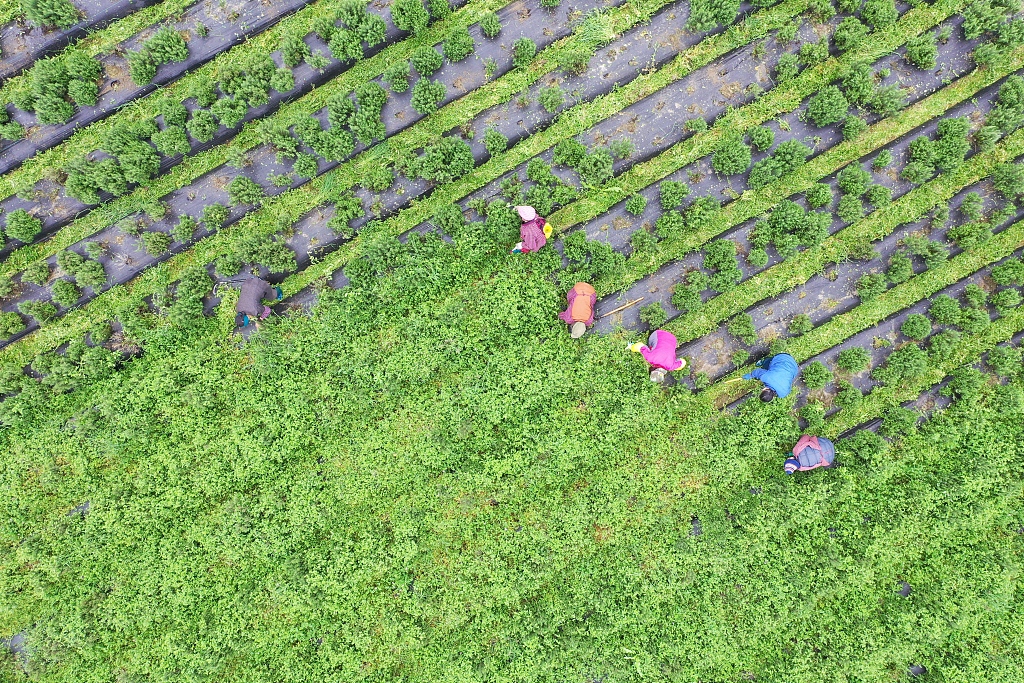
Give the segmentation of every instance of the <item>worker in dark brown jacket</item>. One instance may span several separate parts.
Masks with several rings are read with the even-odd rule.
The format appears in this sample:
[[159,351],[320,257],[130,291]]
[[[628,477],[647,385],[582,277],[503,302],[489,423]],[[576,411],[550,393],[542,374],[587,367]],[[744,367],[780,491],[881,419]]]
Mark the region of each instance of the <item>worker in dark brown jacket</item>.
[[283,292],[280,287],[276,287],[261,279],[253,277],[244,281],[241,286],[239,298],[236,307],[236,325],[244,327],[259,320],[265,319],[270,313],[271,309],[262,303],[265,299],[277,301],[283,299]]

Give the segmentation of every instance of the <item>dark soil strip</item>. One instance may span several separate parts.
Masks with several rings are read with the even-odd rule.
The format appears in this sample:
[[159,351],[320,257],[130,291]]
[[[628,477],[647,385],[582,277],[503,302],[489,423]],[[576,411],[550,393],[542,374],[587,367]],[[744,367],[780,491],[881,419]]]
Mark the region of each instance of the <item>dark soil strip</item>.
[[[248,154],[249,163],[244,170],[222,167],[200,178],[194,183],[162,198],[169,208],[168,217],[151,225],[150,230],[169,231],[184,214],[200,219],[203,206],[215,203],[230,204],[225,185],[236,175],[246,175],[263,186],[269,196],[280,194],[287,189],[274,186],[268,179],[269,175],[287,173],[291,168],[291,161],[280,163],[271,147],[263,146]],[[139,238],[126,235],[114,224],[88,239],[103,244],[109,254],[101,260],[109,275],[107,288],[130,281],[152,266],[188,249],[196,242],[213,233],[201,229],[188,243],[176,243],[168,253],[155,257],[146,252]],[[470,30],[478,44],[477,60],[445,65],[434,76],[446,82],[461,81],[471,88],[483,83],[482,60],[489,57],[497,61],[502,72],[511,68],[511,57],[503,47],[504,41],[488,41],[479,34],[479,27],[475,26]],[[507,19],[508,31],[534,36],[541,48],[572,32],[568,19],[569,8],[560,8],[553,13],[539,11],[524,12],[521,3],[518,12]],[[413,112],[406,97],[392,97],[385,108],[384,119],[389,135],[409,127],[422,116]],[[22,282],[3,310],[16,310],[18,302],[50,299],[49,287]],[[426,183],[398,179],[388,195],[396,208],[426,189]],[[235,223],[253,208],[240,206],[233,209],[226,225]],[[76,306],[84,305],[99,293],[87,290]],[[450,88],[446,102],[457,99],[462,93]],[[53,274],[58,274],[55,256],[47,260]],[[6,343],[10,343],[38,327],[34,321],[25,332]],[[321,162],[321,172],[339,164]],[[524,16],[519,24],[512,22],[512,16]],[[326,112],[317,114],[326,123]],[[44,223],[44,230],[57,229]],[[395,116],[396,111],[408,114]],[[16,198],[7,201],[24,201]]]
[[[104,79],[101,85],[99,102],[95,106],[77,108],[70,120],[62,125],[38,126],[34,114],[12,108],[12,118],[26,127],[30,134],[21,140],[7,143],[0,151],[0,175],[18,167],[27,159],[59,144],[77,131],[105,118],[129,103],[175,81],[185,73],[194,70],[247,39],[266,30],[307,4],[307,0],[276,0],[268,8],[259,3],[236,0],[226,4],[218,0],[204,0],[190,8],[183,18],[169,25],[188,34],[189,59],[183,62],[173,62],[161,65],[152,84],[137,87],[131,79],[124,51],[134,51],[159,28],[151,27],[121,44],[117,52],[103,56],[100,60],[104,67]],[[328,69],[321,75],[306,67],[314,77],[302,82],[296,73],[296,89],[285,95],[276,94],[278,101],[293,98],[335,75],[339,71]],[[195,29],[201,23],[209,29],[205,36],[200,36]],[[221,131],[220,142],[234,134],[234,129]],[[394,40],[399,32],[392,28],[387,40]],[[205,146],[196,145],[197,150],[219,142],[217,137]]]
[[[644,297],[643,305],[654,302],[660,303],[673,320],[678,312],[671,302],[672,290],[683,278],[687,272],[701,267],[703,263],[703,251],[697,251],[664,266],[656,273],[642,279],[628,289],[599,301],[598,313],[613,310],[624,302]],[[895,160],[886,171],[872,173],[872,182],[890,187],[896,200],[912,188],[911,184],[898,178],[898,171],[904,164],[909,143],[921,135],[932,137],[940,119],[935,119],[883,148],[876,149],[859,162],[868,170],[871,162],[882,150],[889,150]],[[743,272],[743,279],[738,286],[742,287],[751,276],[775,265],[782,260],[772,248],[768,265],[763,268],[756,268],[747,263],[743,256],[750,251],[750,234],[758,219],[750,219],[722,234],[719,238],[732,240],[737,244],[738,264]],[[947,117],[965,116],[978,117],[986,113],[999,86],[994,84],[970,100],[960,104],[948,112]],[[601,320],[597,328],[608,331],[620,326],[631,330],[640,325],[637,306]],[[673,175],[671,179],[684,180],[707,172],[711,175],[709,159],[703,159],[696,169],[686,169]],[[615,221],[623,221],[627,215],[620,204],[612,214],[602,217],[599,229],[594,236],[599,238],[601,229],[607,231],[609,223],[616,225]],[[818,181],[831,186],[834,197],[833,203],[820,210],[833,211],[840,195],[833,175]],[[835,217],[829,231],[834,234],[847,225]],[[657,205],[657,187],[648,190],[650,204]],[[799,122],[797,115],[789,115],[784,121],[795,127]],[[801,195],[789,198],[808,209]],[[704,196],[716,196],[712,191],[699,193]],[[713,295],[709,292],[705,292],[705,300]],[[931,92],[921,92],[922,98]],[[685,317],[680,322],[685,325]]]
[[157,4],[162,0],[74,0],[74,5],[85,13],[85,19],[66,30],[46,30],[36,27],[23,18],[0,28],[0,80],[9,78],[30,67],[35,60],[57,53],[76,40],[117,20],[127,16],[142,8]]

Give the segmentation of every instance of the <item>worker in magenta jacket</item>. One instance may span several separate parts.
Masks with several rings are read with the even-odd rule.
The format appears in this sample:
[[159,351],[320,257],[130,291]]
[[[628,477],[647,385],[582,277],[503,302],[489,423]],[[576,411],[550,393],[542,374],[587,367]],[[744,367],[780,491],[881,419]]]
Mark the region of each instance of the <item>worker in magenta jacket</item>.
[[588,327],[594,324],[594,309],[596,302],[596,291],[590,283],[578,282],[566,295],[568,306],[566,310],[559,314],[559,318],[571,327],[571,338],[576,339],[582,337]]
[[818,468],[831,468],[835,458],[835,447],[831,441],[823,437],[808,435],[803,435],[792,450],[793,456],[786,459],[784,466],[785,474],[792,474],[798,471],[806,471]]
[[649,336],[648,345],[637,343],[627,345],[627,350],[640,353],[652,368],[650,376],[651,381],[661,384],[665,379],[668,373],[685,367],[685,360],[676,357],[678,343],[674,335],[664,330],[658,329]]
[[523,253],[536,252],[546,244],[547,238],[552,234],[552,229],[543,218],[539,216],[534,208],[530,206],[516,206],[515,209],[522,221],[520,233],[521,241],[513,248],[511,253]]

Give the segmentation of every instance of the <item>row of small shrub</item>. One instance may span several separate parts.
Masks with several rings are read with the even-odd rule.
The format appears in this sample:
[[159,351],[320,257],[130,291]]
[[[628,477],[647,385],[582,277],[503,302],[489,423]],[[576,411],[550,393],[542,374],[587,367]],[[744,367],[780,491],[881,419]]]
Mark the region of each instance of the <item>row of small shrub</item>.
[[[36,61],[25,77],[19,80],[19,87],[11,93],[11,100],[15,107],[28,112],[34,112],[40,124],[63,124],[75,113],[75,106],[92,106],[97,103],[102,66],[98,61],[79,50],[71,49],[61,56]],[[4,132],[4,137],[14,137],[14,128]]]

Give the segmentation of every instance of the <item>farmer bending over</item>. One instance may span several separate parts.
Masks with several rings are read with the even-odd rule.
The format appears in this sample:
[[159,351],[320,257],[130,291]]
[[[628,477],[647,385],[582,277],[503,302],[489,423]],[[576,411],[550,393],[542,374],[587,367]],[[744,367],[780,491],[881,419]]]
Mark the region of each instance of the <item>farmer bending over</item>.
[[259,320],[263,320],[271,313],[271,309],[262,303],[264,299],[279,301],[283,298],[283,292],[280,287],[276,287],[261,279],[255,277],[246,280],[242,283],[238,302],[236,306],[236,326],[246,326]]
[[749,374],[743,375],[743,379],[755,379],[760,381],[765,385],[760,394],[760,399],[764,402],[769,402],[777,396],[783,398],[789,395],[794,381],[798,373],[798,366],[795,358],[788,354],[779,354],[769,358],[762,359],[756,363],[756,369]]
[[806,471],[818,468],[832,468],[835,456],[835,447],[831,441],[823,437],[803,435],[793,449],[793,456],[786,459],[784,465],[785,474],[792,474],[798,471]]
[[593,286],[587,283],[579,282],[566,294],[568,305],[566,310],[559,314],[559,318],[571,327],[571,338],[577,339],[583,336],[587,327],[593,325],[594,319],[594,307],[596,303],[596,292]]
[[552,229],[542,217],[538,216],[536,210],[530,206],[516,206],[515,208],[522,221],[520,233],[521,241],[513,248],[511,253],[523,253],[536,252],[546,244],[547,238],[552,234]]
[[647,345],[636,343],[627,345],[627,350],[641,354],[651,367],[650,380],[656,383],[662,383],[665,379],[668,372],[680,369],[685,366],[685,360],[676,357],[677,341],[673,334],[660,329],[653,332],[650,336]]

